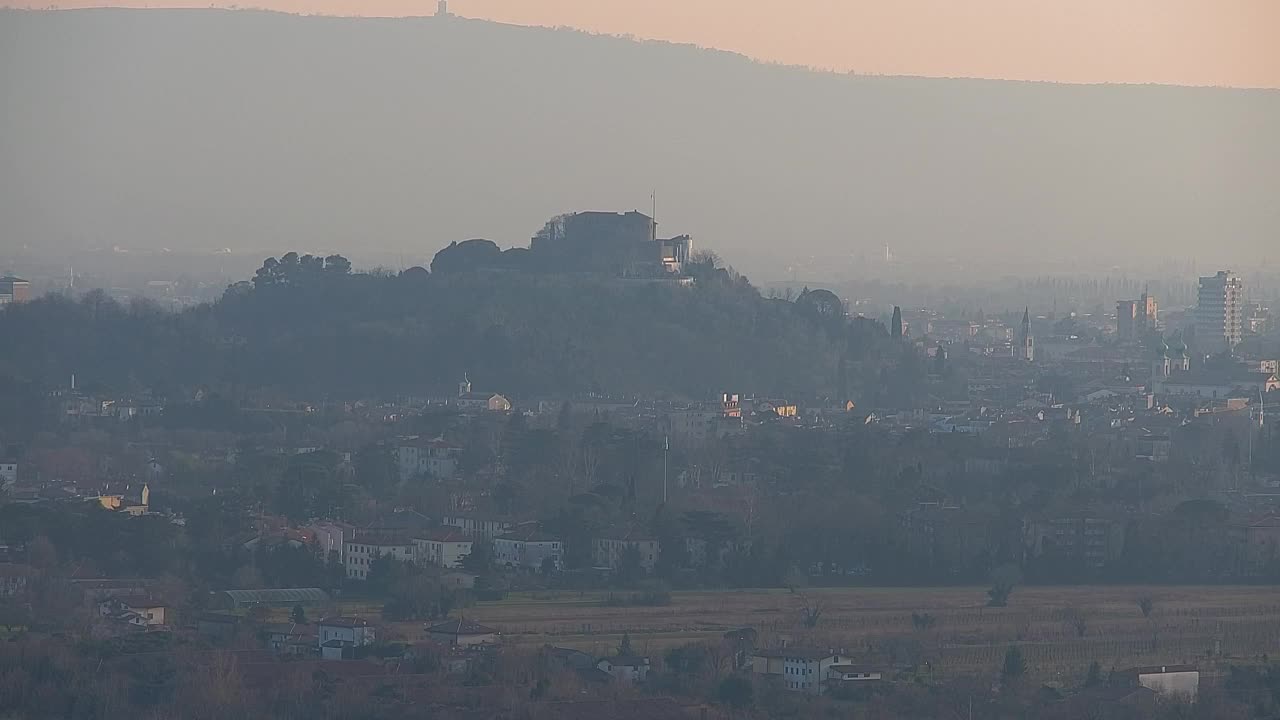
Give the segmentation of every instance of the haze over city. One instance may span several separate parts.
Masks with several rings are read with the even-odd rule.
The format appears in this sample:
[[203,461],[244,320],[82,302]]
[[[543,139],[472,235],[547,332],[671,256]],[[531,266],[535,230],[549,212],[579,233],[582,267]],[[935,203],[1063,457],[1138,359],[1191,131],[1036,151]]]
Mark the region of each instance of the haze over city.
[[[264,252],[285,241],[328,252],[360,237],[357,264],[399,266],[421,262],[443,243],[477,236],[519,247],[546,218],[575,208],[648,209],[656,198],[660,224],[692,233],[706,247],[733,254],[739,267],[766,278],[851,275],[874,258],[896,257],[898,275],[932,280],[975,265],[1023,274],[1032,263],[1133,273],[1154,261],[1184,267],[1266,262],[1280,223],[1273,190],[1280,181],[1280,90],[1072,84],[845,75],[763,64],[715,50],[465,19],[462,14],[526,23],[573,24],[595,31],[653,36],[735,49],[763,59],[890,73],[1103,82],[1269,85],[1272,45],[1262,35],[1275,6],[1242,2],[1212,13],[1204,3],[1125,4],[1125,12],[1098,4],[972,5],[964,22],[934,5],[737,3],[733,5],[510,3],[455,0],[447,17],[358,19],[208,10],[5,11],[0,89],[10,101],[0,119],[3,249],[55,255],[97,248]],[[430,13],[422,4],[360,4],[368,14]],[[295,3],[269,6],[307,12],[353,12],[355,4]],[[866,55],[835,58],[838,47]]]
[[0,720],[1275,720],[1280,717],[1280,66],[1273,0],[251,0],[264,5],[46,0],[0,16]]

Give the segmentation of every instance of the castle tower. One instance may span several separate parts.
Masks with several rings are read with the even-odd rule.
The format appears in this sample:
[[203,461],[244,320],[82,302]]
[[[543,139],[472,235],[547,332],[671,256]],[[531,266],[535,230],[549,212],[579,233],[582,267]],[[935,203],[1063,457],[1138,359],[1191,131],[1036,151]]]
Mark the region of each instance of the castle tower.
[[449,17],[448,4],[447,0],[438,0],[437,7],[436,17]]

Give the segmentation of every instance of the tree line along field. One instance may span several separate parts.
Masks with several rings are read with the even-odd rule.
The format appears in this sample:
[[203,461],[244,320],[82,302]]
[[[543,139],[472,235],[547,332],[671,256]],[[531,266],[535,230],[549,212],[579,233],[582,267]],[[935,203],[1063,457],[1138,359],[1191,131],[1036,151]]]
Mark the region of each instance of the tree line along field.
[[[1211,673],[1215,665],[1248,662],[1280,651],[1280,596],[1269,586],[1095,586],[1017,588],[1006,608],[986,608],[986,589],[981,587],[698,591],[672,593],[670,605],[658,607],[607,606],[608,592],[515,593],[502,601],[482,602],[464,611],[467,618],[500,629],[505,644],[539,646],[547,643],[604,655],[610,653],[626,632],[637,650],[659,658],[669,648],[689,642],[718,641],[726,630],[755,627],[762,645],[788,644],[840,649],[871,662],[898,667],[917,667],[923,675],[939,678],[995,674],[1009,645],[1019,645],[1026,659],[1030,676],[1041,680],[1077,684],[1092,661],[1106,670],[1137,665],[1192,663]],[[421,632],[421,623],[399,623],[386,630],[409,639]],[[816,627],[805,626],[805,606],[822,609]],[[1150,614],[1145,616],[1137,600],[1150,598]]]

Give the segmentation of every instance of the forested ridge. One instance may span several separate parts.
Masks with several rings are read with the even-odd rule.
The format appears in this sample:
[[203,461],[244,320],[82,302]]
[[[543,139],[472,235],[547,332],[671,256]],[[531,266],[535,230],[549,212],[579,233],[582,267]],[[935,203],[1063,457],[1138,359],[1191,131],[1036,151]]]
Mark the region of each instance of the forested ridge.
[[255,279],[232,285],[219,301],[171,314],[142,301],[122,305],[95,291],[75,300],[52,295],[0,313],[0,330],[20,352],[6,353],[0,364],[6,383],[39,388],[62,386],[74,372],[84,390],[189,395],[198,389],[232,393],[272,388],[300,398],[345,399],[393,394],[450,394],[465,372],[477,388],[518,396],[592,393],[702,399],[727,391],[823,399],[879,393],[881,375],[898,357],[882,324],[844,316],[838,309],[802,298],[794,302],[763,297],[744,277],[707,263],[695,270],[702,276],[692,288],[671,283],[631,283],[601,277],[489,271],[432,274],[419,267],[400,273],[351,273],[347,264],[307,266],[308,258],[291,253],[264,266]]

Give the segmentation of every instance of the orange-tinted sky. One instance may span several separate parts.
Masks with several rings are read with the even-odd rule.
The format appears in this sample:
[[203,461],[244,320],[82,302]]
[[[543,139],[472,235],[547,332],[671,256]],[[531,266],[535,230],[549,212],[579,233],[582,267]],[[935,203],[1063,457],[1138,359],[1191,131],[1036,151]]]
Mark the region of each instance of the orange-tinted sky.
[[[565,25],[592,31],[690,43],[735,51],[766,60],[865,73],[977,77],[1070,82],[1114,82],[1280,88],[1280,0],[451,0],[450,8],[455,14],[529,25]],[[294,12],[352,15],[417,15],[433,13],[436,0],[244,0],[238,4]],[[37,7],[136,6],[209,7],[209,0],[0,0],[4,4]]]

